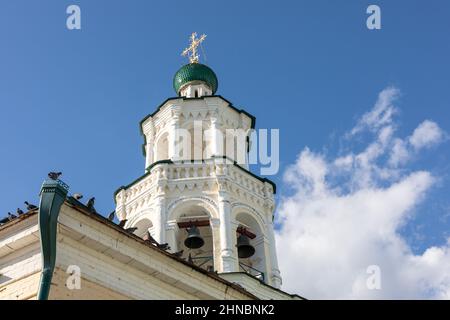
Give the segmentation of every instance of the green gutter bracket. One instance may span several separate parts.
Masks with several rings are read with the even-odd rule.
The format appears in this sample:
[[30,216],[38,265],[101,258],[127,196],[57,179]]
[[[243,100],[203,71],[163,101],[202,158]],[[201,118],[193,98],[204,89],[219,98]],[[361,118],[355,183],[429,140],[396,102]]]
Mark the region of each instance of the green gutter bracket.
[[56,248],[57,220],[61,207],[65,200],[68,192],[69,187],[63,182],[59,180],[45,180],[41,188],[39,211],[39,225],[42,260],[42,268],[39,285],[38,296],[38,300],[47,300],[49,295],[51,283],[55,266],[56,256]]

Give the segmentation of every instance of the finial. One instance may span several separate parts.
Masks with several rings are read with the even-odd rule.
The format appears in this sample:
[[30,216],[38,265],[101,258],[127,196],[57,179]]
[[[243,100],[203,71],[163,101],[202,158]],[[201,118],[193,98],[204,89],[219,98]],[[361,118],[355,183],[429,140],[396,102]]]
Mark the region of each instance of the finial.
[[197,33],[195,32],[191,34],[190,41],[190,46],[187,48],[182,52],[182,56],[188,56],[189,58],[190,63],[198,63],[199,61],[199,56],[197,50],[198,46],[205,40],[206,36],[204,33],[200,38],[197,38]]

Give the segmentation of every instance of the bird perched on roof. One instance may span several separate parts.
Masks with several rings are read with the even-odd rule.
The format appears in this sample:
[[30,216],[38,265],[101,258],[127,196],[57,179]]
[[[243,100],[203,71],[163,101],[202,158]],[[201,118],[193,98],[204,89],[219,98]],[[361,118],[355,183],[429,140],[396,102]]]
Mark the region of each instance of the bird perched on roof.
[[129,233],[133,233],[139,228],[135,227],[131,227],[124,230]]
[[176,257],[180,257],[179,258],[183,255],[184,250],[179,251],[172,254]]
[[96,211],[94,207],[95,201],[95,197],[93,197],[89,199],[86,205],[89,211],[94,212],[92,213],[96,213]]
[[29,203],[26,201],[23,203],[27,206],[27,210],[30,211],[37,209],[38,207],[34,205]]
[[52,180],[58,180],[59,178],[62,174],[62,172],[50,172],[49,174],[48,172],[48,177]]
[[5,217],[1,219],[0,220],[0,225],[2,225],[10,221],[9,218],[9,216],[8,216],[6,217]]
[[159,246],[157,247],[165,251],[169,250],[171,249],[168,243],[163,243],[165,244],[160,244],[156,245]]
[[8,220],[11,221],[16,218],[18,217],[13,214],[9,212],[8,213]]
[[165,251],[168,250],[170,250],[170,247],[168,243],[160,244],[151,236],[150,232],[147,231],[147,233],[143,238],[144,241],[158,247],[159,248]]
[[192,264],[193,264],[193,260],[191,254],[192,253],[189,253],[188,260],[187,261]]
[[115,210],[113,211],[109,214],[108,219],[109,221],[113,221],[115,216]]
[[144,241],[148,242],[154,245],[158,245],[158,243],[151,235],[149,231],[147,231],[147,234],[143,237]]
[[127,221],[127,219],[123,219],[125,220],[121,220],[118,225],[118,226],[122,228],[124,227]]
[[77,200],[81,200],[83,197],[83,195],[78,193],[76,193],[72,195],[73,198]]
[[24,214],[23,210],[22,210],[19,208],[18,207],[16,212],[19,216],[20,215]]

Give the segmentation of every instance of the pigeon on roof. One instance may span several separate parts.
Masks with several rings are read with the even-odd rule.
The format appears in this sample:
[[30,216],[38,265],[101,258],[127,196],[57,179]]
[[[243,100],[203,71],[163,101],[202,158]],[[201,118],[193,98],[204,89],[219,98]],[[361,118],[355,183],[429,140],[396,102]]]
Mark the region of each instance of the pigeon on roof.
[[81,200],[83,197],[83,195],[78,193],[74,193],[72,197],[77,200]]
[[139,228],[135,227],[131,227],[124,230],[129,233],[133,233]]
[[124,227],[127,221],[127,219],[123,219],[125,220],[121,220],[118,225],[118,226],[122,228]]
[[95,201],[95,197],[93,197],[89,199],[86,205],[89,211],[94,212],[92,213],[96,213],[96,211],[94,207]]
[[0,224],[2,224],[2,225],[10,221],[10,217],[9,214],[10,214],[8,211],[8,216],[4,217],[0,219]]
[[173,255],[180,258],[183,254],[184,250],[183,250],[173,253]]
[[168,243],[163,243],[165,244],[160,244],[156,245],[159,246],[157,247],[165,251],[169,250],[171,249]]
[[31,211],[37,209],[38,207],[34,205],[29,203],[29,202],[26,201],[24,202],[26,206],[28,211]]
[[9,212],[8,213],[8,220],[11,221],[16,218],[18,217],[13,214]]
[[147,231],[147,234],[143,237],[144,241],[148,242],[155,245],[158,245],[158,243],[151,235],[149,231]]

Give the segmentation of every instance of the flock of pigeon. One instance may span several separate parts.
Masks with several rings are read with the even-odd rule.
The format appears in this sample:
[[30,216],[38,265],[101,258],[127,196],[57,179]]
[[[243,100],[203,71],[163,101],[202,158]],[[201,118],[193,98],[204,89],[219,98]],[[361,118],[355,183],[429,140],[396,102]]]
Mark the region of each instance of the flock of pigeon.
[[[151,244],[165,251],[170,250],[168,243],[160,244],[151,236],[150,232],[147,232],[143,239],[147,243]],[[7,217],[0,219],[0,226],[17,218],[21,216],[26,213],[20,208],[17,208],[16,214],[8,213]],[[95,197],[91,197],[87,202],[85,206],[91,213],[98,214],[94,206],[95,204]],[[27,201],[23,202],[26,206],[27,213],[35,211],[39,208],[32,204]],[[52,180],[58,180],[62,173],[63,172],[49,172],[48,177]],[[70,198],[75,199],[78,203],[83,204],[79,201],[83,198],[83,195],[79,193],[74,193]],[[130,227],[125,229],[126,232],[133,234],[138,228],[134,227]],[[114,221],[115,211],[114,211],[109,214],[107,219],[112,222]],[[122,228],[124,228],[127,221],[126,219],[120,221],[117,225]],[[183,254],[183,250],[172,254],[177,257],[181,257]]]
[[[7,213],[7,216],[1,219],[0,220],[0,226],[17,218],[25,214],[26,212],[24,212],[21,208],[17,208],[16,213],[17,214],[14,214],[10,212]],[[27,201],[24,202],[28,214],[29,211],[30,212],[34,211],[39,208],[38,207],[32,204],[31,204]]]
[[[32,212],[38,209],[38,207],[32,204],[27,201],[24,202],[27,212],[24,212],[21,208],[17,208],[16,213],[17,214],[14,214],[10,212],[8,212],[6,217],[0,219],[0,227],[8,222],[12,221],[26,213]],[[48,177],[52,180],[58,180],[62,173],[60,172],[50,172],[49,174],[48,172]]]
[[[166,251],[170,250],[170,246],[166,243],[162,244],[158,243],[151,235],[147,230],[147,234],[142,239],[147,243],[157,247],[162,250]],[[91,197],[87,202],[85,206],[91,213],[98,214],[94,206],[95,202],[95,197]],[[125,225],[128,219],[118,221],[120,222],[117,225],[125,230],[128,233],[133,234],[138,228],[134,227],[130,227],[125,229]],[[83,195],[77,193],[72,195],[72,198],[79,202],[83,197]],[[112,222],[114,221],[115,211],[113,211],[108,215],[107,219]],[[183,250],[180,251],[172,254],[180,258],[183,254]]]
[[[151,235],[148,231],[147,234],[143,237],[144,241],[166,251],[171,249],[167,243],[163,244],[159,244]],[[85,206],[91,213],[98,214],[94,206],[95,204],[95,197],[91,197],[87,202]],[[80,201],[84,196],[78,193],[74,193],[71,197],[81,203]],[[133,227],[125,228],[124,230],[129,233],[132,234],[139,228]],[[115,211],[112,211],[107,218],[109,221],[113,222],[115,217]],[[122,228],[124,228],[127,221],[126,219],[120,221],[117,225]],[[181,257],[182,251],[174,254]]]

